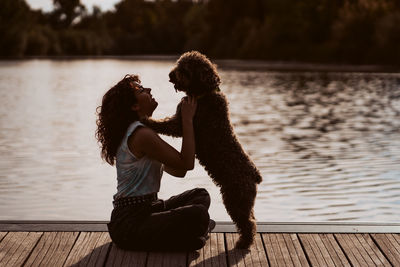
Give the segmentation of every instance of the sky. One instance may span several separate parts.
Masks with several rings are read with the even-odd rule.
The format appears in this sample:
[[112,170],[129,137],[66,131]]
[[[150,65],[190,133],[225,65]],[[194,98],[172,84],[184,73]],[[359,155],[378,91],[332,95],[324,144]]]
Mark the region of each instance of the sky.
[[[109,10],[113,8],[116,3],[120,1],[121,0],[81,0],[81,3],[85,5],[89,12],[90,10],[91,12],[93,4],[94,5],[96,5],[100,7],[102,11]],[[53,6],[53,0],[26,0],[27,3],[34,9],[41,9],[44,11],[48,11],[52,10]]]

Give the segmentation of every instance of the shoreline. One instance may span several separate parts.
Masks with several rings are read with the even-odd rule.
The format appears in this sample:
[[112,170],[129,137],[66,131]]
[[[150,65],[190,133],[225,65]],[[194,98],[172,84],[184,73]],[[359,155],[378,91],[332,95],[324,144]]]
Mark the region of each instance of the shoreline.
[[350,72],[381,73],[400,73],[400,66],[378,65],[359,65],[349,64],[327,63],[294,62],[276,61],[265,61],[253,60],[249,61],[245,60],[216,60],[218,67],[225,69],[253,70],[266,71],[299,72]]
[[[372,64],[364,65],[351,64],[329,63],[300,62],[292,61],[278,61],[256,60],[228,59],[210,59],[221,69],[230,69],[247,70],[266,71],[299,72],[363,72],[370,73],[374,72],[379,73],[400,73],[400,66]],[[181,56],[177,54],[175,55],[138,55],[120,56],[116,55],[88,56],[37,56],[18,58],[0,58],[0,62],[18,61],[41,60],[67,61],[80,60],[109,60],[109,59],[133,61],[137,60],[148,61],[156,60],[161,61],[170,61],[174,62]]]

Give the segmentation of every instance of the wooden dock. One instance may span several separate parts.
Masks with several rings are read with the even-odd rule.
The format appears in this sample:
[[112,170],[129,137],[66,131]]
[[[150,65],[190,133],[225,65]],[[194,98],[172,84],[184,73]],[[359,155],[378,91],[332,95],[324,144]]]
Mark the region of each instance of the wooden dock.
[[203,249],[194,252],[170,253],[163,253],[140,251],[131,252],[118,249],[111,241],[106,229],[105,222],[88,222],[0,221],[0,266],[133,266],[168,266],[172,267],[183,266],[400,266],[400,224],[357,224],[281,223],[269,223],[259,224],[256,241],[249,251],[234,250],[234,244],[238,236],[234,231],[234,227],[230,224],[218,223]]

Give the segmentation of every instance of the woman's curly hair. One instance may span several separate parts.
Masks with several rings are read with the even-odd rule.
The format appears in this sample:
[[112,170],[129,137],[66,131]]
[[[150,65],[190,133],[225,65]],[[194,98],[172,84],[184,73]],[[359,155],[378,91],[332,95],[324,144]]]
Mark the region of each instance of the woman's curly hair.
[[123,79],[110,89],[106,93],[103,97],[101,106],[97,107],[96,112],[98,116],[96,121],[97,127],[95,135],[101,147],[101,158],[111,165],[114,165],[116,157],[117,150],[124,136],[129,125],[133,122],[139,119],[138,114],[130,108],[137,102],[133,89],[134,87],[133,83],[141,83],[138,75],[126,75]]

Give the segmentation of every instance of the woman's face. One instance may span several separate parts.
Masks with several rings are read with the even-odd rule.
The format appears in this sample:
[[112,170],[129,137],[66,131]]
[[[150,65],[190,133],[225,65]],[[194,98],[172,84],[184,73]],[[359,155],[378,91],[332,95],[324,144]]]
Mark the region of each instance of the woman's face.
[[141,85],[137,83],[133,83],[133,87],[135,96],[137,101],[137,103],[133,105],[132,109],[136,111],[138,113],[139,117],[148,116],[150,117],[158,105],[157,101],[152,97],[150,88],[145,88]]

